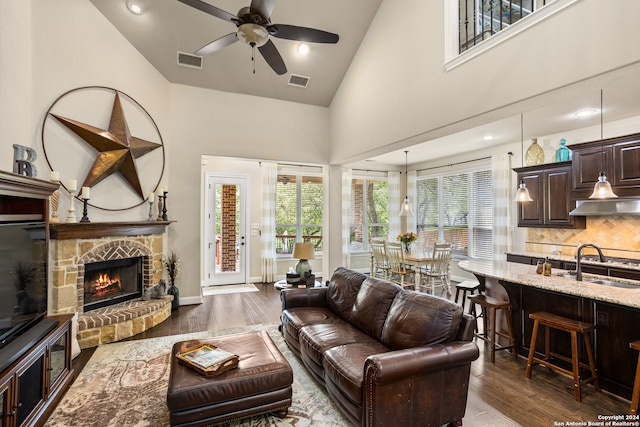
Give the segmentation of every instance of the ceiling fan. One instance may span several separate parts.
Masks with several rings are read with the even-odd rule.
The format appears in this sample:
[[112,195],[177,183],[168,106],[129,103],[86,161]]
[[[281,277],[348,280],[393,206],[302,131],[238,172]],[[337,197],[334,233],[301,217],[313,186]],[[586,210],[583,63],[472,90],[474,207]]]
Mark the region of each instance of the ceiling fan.
[[253,48],[257,48],[270,67],[279,75],[285,74],[287,70],[283,60],[274,43],[270,40],[269,36],[285,39],[309,42],[334,44],[338,42],[339,35],[321,30],[291,25],[271,23],[270,17],[276,0],[252,0],[250,6],[241,8],[236,16],[201,0],[177,0],[183,3],[204,12],[237,25],[237,31],[226,35],[211,42],[198,49],[194,54],[202,56],[219,50],[239,40]]

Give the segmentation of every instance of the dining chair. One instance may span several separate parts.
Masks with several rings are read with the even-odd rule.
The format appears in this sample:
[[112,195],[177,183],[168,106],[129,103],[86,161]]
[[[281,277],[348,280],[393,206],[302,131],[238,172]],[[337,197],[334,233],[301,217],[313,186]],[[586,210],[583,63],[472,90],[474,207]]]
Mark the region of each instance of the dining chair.
[[371,271],[371,275],[379,278],[388,279],[390,270],[389,261],[386,253],[384,241],[383,239],[371,239],[371,250],[373,258],[373,270]]
[[[438,281],[440,286],[446,290],[448,296],[451,296],[450,279],[450,263],[452,256],[452,244],[448,242],[443,243],[435,243],[432,255],[432,258],[428,265],[421,272],[421,278],[424,278],[424,282],[426,282],[426,288],[430,287],[431,294],[435,295],[436,281]],[[424,283],[419,283],[421,289]]]
[[408,278],[415,275],[415,271],[406,265],[404,255],[404,251],[402,243],[385,241],[384,243],[387,256],[389,263],[389,275],[388,279],[393,282],[398,284],[403,287],[411,287],[415,290],[415,283],[408,282]]

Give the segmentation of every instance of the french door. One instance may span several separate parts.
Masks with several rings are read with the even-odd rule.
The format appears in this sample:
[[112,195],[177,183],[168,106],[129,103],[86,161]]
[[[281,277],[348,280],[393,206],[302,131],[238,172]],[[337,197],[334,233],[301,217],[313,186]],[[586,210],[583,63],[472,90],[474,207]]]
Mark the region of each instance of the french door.
[[246,206],[248,186],[248,177],[211,174],[206,174],[205,213],[205,236],[204,243],[205,263],[205,275],[204,286],[247,283],[247,266],[248,240],[245,233],[247,220],[246,215]]

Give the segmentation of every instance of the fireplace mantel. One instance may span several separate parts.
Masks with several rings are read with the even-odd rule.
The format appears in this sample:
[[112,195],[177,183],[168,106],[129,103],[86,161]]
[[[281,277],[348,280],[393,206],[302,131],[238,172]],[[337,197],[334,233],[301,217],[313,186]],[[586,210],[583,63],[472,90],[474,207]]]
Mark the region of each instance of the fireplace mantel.
[[56,240],[81,239],[88,239],[105,237],[110,236],[134,236],[158,234],[163,234],[167,226],[176,221],[139,221],[135,222],[108,222],[74,223],[50,223],[50,238]]

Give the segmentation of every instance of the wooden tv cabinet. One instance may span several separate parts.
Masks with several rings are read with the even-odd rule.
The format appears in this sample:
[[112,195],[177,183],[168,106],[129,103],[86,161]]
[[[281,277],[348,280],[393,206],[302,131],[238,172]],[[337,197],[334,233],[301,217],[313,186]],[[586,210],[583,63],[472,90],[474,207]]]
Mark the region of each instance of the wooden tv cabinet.
[[26,351],[15,361],[0,373],[0,427],[39,426],[44,423],[61,398],[73,379],[71,349],[72,329],[71,324],[72,314],[46,317],[19,337],[27,341],[36,341],[26,345]]
[[[72,314],[45,317],[11,340],[7,345],[0,349],[0,427],[7,427],[42,426],[73,379],[71,364]],[[46,221],[46,249],[48,254],[49,226],[49,197],[60,185],[45,181],[0,171],[0,221],[7,222],[29,220]]]

